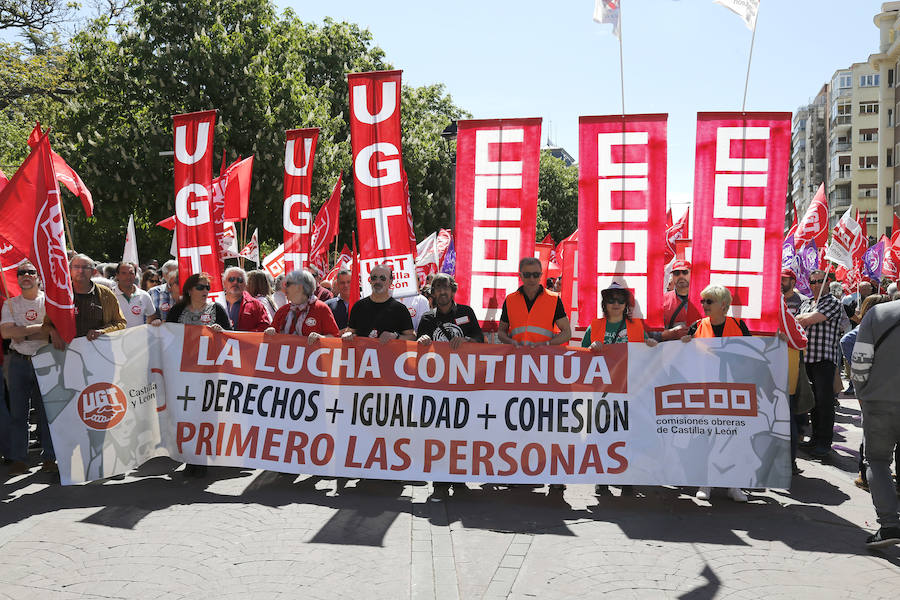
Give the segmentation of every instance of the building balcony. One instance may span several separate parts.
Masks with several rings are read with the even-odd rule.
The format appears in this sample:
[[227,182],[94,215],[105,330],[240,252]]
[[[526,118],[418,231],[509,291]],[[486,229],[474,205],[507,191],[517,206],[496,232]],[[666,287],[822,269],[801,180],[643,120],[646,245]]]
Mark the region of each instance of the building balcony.
[[829,186],[845,185],[850,184],[851,180],[851,174],[852,170],[848,168],[845,168],[832,172],[829,181]]
[[832,119],[831,124],[832,130],[833,132],[846,130],[850,128],[852,120],[852,116],[848,114],[843,115],[839,115]]
[[848,142],[844,142],[840,143],[836,143],[832,144],[832,148],[831,149],[832,153],[850,153],[852,149],[852,143]]
[[851,199],[847,196],[834,196],[829,200],[830,208],[833,210],[845,210],[851,206]]

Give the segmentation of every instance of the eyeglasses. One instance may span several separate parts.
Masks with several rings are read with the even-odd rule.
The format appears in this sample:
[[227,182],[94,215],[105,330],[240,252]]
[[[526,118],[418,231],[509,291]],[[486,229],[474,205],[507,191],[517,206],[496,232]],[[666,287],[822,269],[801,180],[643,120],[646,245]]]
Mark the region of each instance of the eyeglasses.
[[609,298],[606,300],[606,304],[625,304],[626,302],[627,301],[623,298],[619,297],[612,297],[614,298]]
[[536,278],[540,278],[540,277],[543,273],[539,271],[537,272],[521,272],[520,274],[523,279]]
[[230,283],[243,283],[244,281],[245,280],[241,277],[237,277],[233,276],[226,280]]
[[369,280],[370,281],[374,282],[375,281],[383,281],[381,282],[387,281],[387,277],[383,275],[370,275]]
[[674,270],[673,272],[672,270],[672,275],[688,275],[690,271],[686,270]]
[[194,289],[200,291],[209,291],[211,288],[211,286],[207,284],[199,284],[194,286]]
[[23,270],[18,270],[17,273],[18,276],[28,275],[32,275],[33,276],[37,274],[37,271],[33,269],[27,269]]
[[711,305],[715,303],[717,301],[710,299],[701,299],[701,304],[706,305]]
[[815,280],[811,280],[808,282],[812,285],[821,284],[824,282],[824,279],[817,279]]

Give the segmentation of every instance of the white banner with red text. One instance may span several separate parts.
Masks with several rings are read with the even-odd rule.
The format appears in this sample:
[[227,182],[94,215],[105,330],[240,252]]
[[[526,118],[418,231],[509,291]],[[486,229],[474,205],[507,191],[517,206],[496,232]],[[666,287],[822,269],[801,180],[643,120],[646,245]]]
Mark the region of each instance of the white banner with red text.
[[540,153],[541,118],[523,119],[473,120],[458,121],[456,177],[456,280],[458,284],[457,301],[471,306],[486,331],[495,331],[505,297],[519,287],[519,262],[522,257],[534,257]]
[[781,293],[777,283],[780,274],[790,150],[791,113],[698,113],[694,187],[691,298],[699,298],[702,290],[711,283],[729,288],[732,296],[730,314],[745,321],[750,330],[757,333],[772,334],[779,330]]
[[790,478],[786,345],[775,337],[734,338],[665,342],[653,349],[641,344],[610,345],[604,354],[560,348],[537,351],[505,345],[464,344],[457,353],[440,341],[426,347],[413,342],[327,339],[310,346],[297,336],[266,336],[256,333],[215,333],[206,327],[168,324],[127,329],[90,342],[78,337],[63,354],[49,347],[34,358],[64,485],[93,480],[132,470],[153,456],[168,456],[187,463],[255,468],[292,473],[384,479],[510,483],[582,483],[738,486],[753,488],[787,488]]
[[361,263],[362,295],[367,296],[371,292],[368,277],[372,268],[381,263],[389,263],[393,269],[393,296],[398,297],[414,295],[418,290],[415,266],[415,239],[411,232],[412,222],[408,200],[408,192],[402,160],[401,110],[401,71],[382,71],[376,72],[347,74],[350,97],[350,126],[354,184]]

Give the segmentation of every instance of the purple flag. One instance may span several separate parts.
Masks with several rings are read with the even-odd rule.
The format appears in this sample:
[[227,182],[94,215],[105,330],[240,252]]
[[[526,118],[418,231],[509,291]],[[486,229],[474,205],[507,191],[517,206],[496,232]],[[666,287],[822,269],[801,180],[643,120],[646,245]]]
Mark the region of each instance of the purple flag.
[[450,242],[442,262],[440,272],[455,276],[456,259],[455,244],[454,238],[452,236]]
[[882,268],[884,257],[884,245],[881,240],[868,249],[863,256],[863,273],[870,278],[876,281],[880,281],[882,274]]

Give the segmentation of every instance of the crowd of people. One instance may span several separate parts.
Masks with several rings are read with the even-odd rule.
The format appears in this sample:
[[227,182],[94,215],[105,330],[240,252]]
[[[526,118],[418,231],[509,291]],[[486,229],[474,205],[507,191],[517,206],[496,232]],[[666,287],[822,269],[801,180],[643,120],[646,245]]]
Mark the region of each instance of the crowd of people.
[[[393,272],[386,263],[373,267],[368,276],[371,294],[351,304],[352,273],[341,269],[331,282],[316,267],[287,273],[274,280],[263,270],[248,272],[234,265],[223,272],[224,301],[211,302],[212,281],[207,273],[192,273],[180,287],[177,261],[139,266],[131,263],[97,264],[88,256],[71,253],[69,263],[74,294],[76,335],[90,340],[119,329],[166,322],[228,330],[304,336],[311,345],[326,337],[370,337],[386,343],[400,338],[424,345],[446,341],[454,352],[463,343],[484,343],[487,339],[472,308],[455,302],[457,285],[451,274],[429,274],[418,295],[397,299],[392,296]],[[889,358],[900,351],[900,293],[892,283],[884,294],[867,280],[848,295],[829,273],[819,270],[810,273],[810,297],[798,293],[794,273],[785,269],[780,280],[785,307],[806,332],[807,347],[789,349],[789,390],[791,415],[791,456],[794,474],[801,472],[796,461],[800,451],[817,460],[831,455],[838,393],[855,394],[861,399],[865,440],[857,485],[870,491],[881,528],[867,542],[872,547],[900,542],[899,485],[892,478],[890,464],[900,439],[900,405],[890,394],[900,382]],[[29,420],[35,423],[43,471],[57,471],[53,446],[31,357],[47,342],[62,350],[66,345],[45,312],[40,280],[35,266],[25,261],[16,270],[21,294],[10,298],[1,297],[0,332],[7,346],[1,383],[7,402],[0,402],[0,449],[11,477],[29,472]],[[663,305],[663,330],[651,331],[634,315],[635,299],[630,290],[615,283],[601,291],[601,313],[584,333],[580,346],[600,353],[607,344],[642,343],[652,347],[661,342],[752,335],[743,320],[727,315],[733,298],[727,287],[708,285],[697,298],[690,298],[691,264],[683,259],[673,262]],[[503,300],[497,336],[499,342],[528,348],[569,344],[574,333],[558,291],[561,280],[544,278],[540,259],[527,257],[518,264],[522,285]],[[731,487],[726,494],[736,502],[747,502],[746,491]],[[450,484],[435,483],[434,498],[447,497]],[[203,476],[206,467],[186,464],[186,475]],[[842,390],[841,368],[853,373],[850,388]],[[695,492],[698,499],[709,501],[714,490],[704,486]],[[549,485],[551,492],[560,492],[565,486]],[[596,493],[605,493],[607,486],[597,485]],[[622,493],[631,493],[631,486],[623,486]]]

